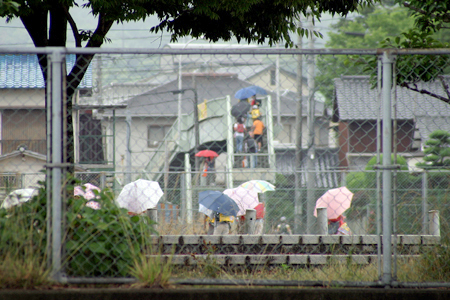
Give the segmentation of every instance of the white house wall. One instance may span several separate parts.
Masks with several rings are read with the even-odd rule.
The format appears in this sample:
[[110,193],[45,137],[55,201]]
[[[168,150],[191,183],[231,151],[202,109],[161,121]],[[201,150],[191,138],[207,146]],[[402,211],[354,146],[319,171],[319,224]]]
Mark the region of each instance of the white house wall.
[[45,180],[45,175],[39,171],[44,170],[45,161],[28,156],[17,155],[1,161],[1,168],[0,172],[4,172],[21,175],[22,179],[22,186],[18,188],[33,188],[38,187],[38,181],[42,181]]
[[[159,126],[168,126],[172,124],[168,123],[159,123],[157,119],[149,117],[147,118],[132,118],[130,129],[131,170],[132,172],[141,173],[146,164],[147,164],[157,149],[148,147],[147,141],[148,135],[147,137],[148,126],[152,125]],[[116,172],[125,172],[127,169],[127,125],[124,118],[116,118],[115,125],[115,147],[113,150],[113,143],[112,138],[108,138],[106,146],[107,152],[107,159],[111,161],[113,160],[112,154],[115,153],[116,165]],[[108,135],[113,135],[113,122],[111,117],[111,119],[103,121],[103,125]]]
[[[295,117],[281,117],[281,126],[277,126],[276,119],[274,116],[274,140],[282,144],[296,144],[296,137],[297,129]],[[315,123],[315,127],[314,131],[315,137],[314,141],[316,147],[328,147],[328,122],[318,121],[318,119]],[[309,132],[308,125],[308,121],[306,117],[302,117],[302,145],[305,146],[308,144],[308,139]]]
[[45,93],[44,89],[0,89],[0,108],[45,108]]
[[[268,90],[275,92],[277,86],[271,84],[271,71],[272,69],[268,69],[268,70],[252,77],[249,80],[252,84],[260,86]],[[288,76],[282,72],[279,73],[280,93],[281,93],[285,90],[289,90],[296,93],[297,89],[295,78]],[[303,89],[303,95],[308,95],[305,83],[305,89]],[[271,100],[275,102],[275,99]]]

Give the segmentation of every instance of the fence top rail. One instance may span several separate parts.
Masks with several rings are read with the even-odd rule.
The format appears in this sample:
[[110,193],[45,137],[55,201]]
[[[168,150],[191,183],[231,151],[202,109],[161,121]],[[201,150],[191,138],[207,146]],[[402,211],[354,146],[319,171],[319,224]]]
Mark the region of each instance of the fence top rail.
[[6,47],[0,47],[0,54],[50,54],[54,53],[69,54],[148,54],[185,55],[202,54],[207,55],[232,54],[245,55],[243,54],[254,55],[271,55],[275,54],[282,55],[379,55],[384,53],[388,53],[392,55],[439,55],[450,54],[450,48],[418,49],[326,49],[295,49],[263,48],[233,49],[225,47],[221,49],[209,49],[199,48],[179,49],[157,48],[153,49],[143,48],[77,48],[51,47],[28,48]]

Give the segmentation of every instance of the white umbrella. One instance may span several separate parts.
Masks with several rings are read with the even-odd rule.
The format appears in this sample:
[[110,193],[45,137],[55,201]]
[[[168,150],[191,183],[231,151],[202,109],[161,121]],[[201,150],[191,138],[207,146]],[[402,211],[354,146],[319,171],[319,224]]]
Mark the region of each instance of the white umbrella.
[[21,203],[29,201],[33,196],[37,194],[37,190],[35,189],[28,188],[26,189],[20,189],[13,191],[6,196],[1,205],[1,208],[8,209],[13,206],[17,205]]
[[137,214],[141,213],[151,208],[155,208],[163,194],[163,193],[158,182],[141,179],[139,179],[124,186],[116,201],[119,207],[126,208],[130,212]]
[[237,216],[241,216],[246,214],[246,209],[254,209],[259,203],[258,196],[257,192],[243,188],[244,187],[238,187],[236,188],[228,189],[224,190],[224,194],[228,196],[235,201],[239,208],[239,213],[238,211]]

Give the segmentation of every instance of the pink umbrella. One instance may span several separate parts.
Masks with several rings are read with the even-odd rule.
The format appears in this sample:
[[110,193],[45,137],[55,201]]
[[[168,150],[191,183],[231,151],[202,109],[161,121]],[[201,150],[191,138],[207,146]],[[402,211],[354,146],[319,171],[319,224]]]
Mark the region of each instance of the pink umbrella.
[[327,216],[329,220],[336,219],[350,207],[353,196],[353,193],[345,187],[341,187],[329,190],[324,194],[316,201],[316,205],[314,211],[314,216],[318,217],[317,216],[317,208],[322,207],[327,207]]
[[235,201],[239,208],[239,213],[238,211],[237,216],[241,216],[246,214],[246,209],[253,209],[259,204],[258,195],[256,192],[240,187],[236,187],[238,188],[227,189],[222,192],[225,194]]

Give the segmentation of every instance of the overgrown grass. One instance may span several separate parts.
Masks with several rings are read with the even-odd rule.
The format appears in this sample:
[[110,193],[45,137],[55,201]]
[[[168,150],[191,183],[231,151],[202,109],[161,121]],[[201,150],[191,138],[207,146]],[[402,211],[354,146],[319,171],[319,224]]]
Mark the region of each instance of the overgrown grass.
[[[205,261],[198,264],[196,268],[187,269],[184,267],[177,267],[174,272],[173,279],[182,279],[189,278],[196,279],[209,278],[222,279],[271,280],[308,281],[322,281],[326,282],[331,281],[375,281],[378,279],[376,263],[363,266],[342,264],[331,264],[319,267],[301,268],[284,265],[268,267],[262,266],[250,270],[244,267],[224,268],[217,264],[215,264],[211,261]],[[214,272],[208,272],[209,269]]]
[[[287,265],[275,266],[261,266],[250,269],[243,267],[225,268],[218,263],[214,255],[216,247],[210,246],[205,259],[198,257],[196,267],[176,266],[157,249],[153,248],[153,240],[158,234],[152,230],[154,224],[145,216],[130,216],[115,206],[112,195],[102,191],[99,197],[104,211],[95,211],[86,207],[83,199],[70,199],[67,208],[67,224],[69,229],[65,238],[66,260],[63,264],[70,275],[77,276],[108,277],[122,276],[135,277],[139,282],[132,287],[170,288],[171,279],[202,278],[231,279],[256,279],[331,282],[341,281],[358,282],[371,282],[379,280],[378,267],[376,261],[366,265],[358,265],[350,261],[344,262],[331,261],[326,265],[319,267],[299,268]],[[27,203],[0,212],[0,288],[44,288],[56,284],[49,279],[50,272],[47,263],[47,243],[45,190],[42,189],[38,197]],[[399,260],[397,267],[397,280],[401,282],[433,282],[450,280],[450,250],[445,246],[430,248],[418,258]],[[191,228],[182,223],[172,224],[158,224],[156,228],[159,234],[187,234],[204,235],[201,215]]]
[[47,266],[47,257],[46,252],[47,240],[45,199],[40,194],[27,203],[9,208],[10,209],[0,209],[0,288],[24,288],[45,287],[52,284]]
[[144,254],[140,254],[134,259],[134,263],[130,270],[130,274],[138,280],[139,282],[133,285],[135,287],[162,288],[168,287],[170,284],[170,280],[173,275],[173,266],[170,259],[166,260],[161,254],[152,254],[151,252]]
[[31,255],[20,257],[9,253],[1,258],[0,267],[0,289],[20,289],[41,288],[48,287],[54,284],[49,277],[49,271],[46,267],[46,261],[40,261]]
[[[418,281],[441,281],[446,282],[450,281],[450,250],[446,244],[442,246],[438,246],[428,250],[422,255],[420,259],[410,263],[411,267],[402,272],[404,274],[409,274],[414,273],[418,277]],[[406,280],[410,279],[408,277],[400,278],[401,279]],[[408,264],[404,267],[407,268]]]

